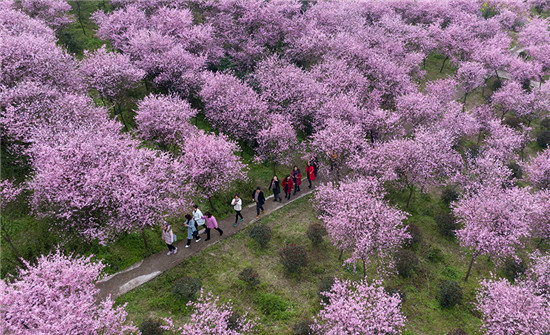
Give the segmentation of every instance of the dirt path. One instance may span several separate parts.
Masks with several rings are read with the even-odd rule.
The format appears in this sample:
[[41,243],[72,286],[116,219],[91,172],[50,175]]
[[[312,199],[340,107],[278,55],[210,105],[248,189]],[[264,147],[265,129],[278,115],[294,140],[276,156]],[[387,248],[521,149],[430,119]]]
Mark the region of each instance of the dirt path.
[[237,227],[233,226],[235,218],[233,215],[225,219],[218,222],[219,226],[223,231],[223,235],[221,238],[216,230],[211,230],[211,239],[205,242],[205,234],[200,234],[201,242],[192,241],[190,248],[184,248],[187,241],[187,232],[178,234],[178,242],[174,243],[178,250],[177,254],[168,256],[167,248],[136,263],[124,270],[108,277],[97,283],[100,292],[97,297],[98,301],[104,300],[109,294],[114,299],[151,280],[157,276],[181,263],[186,259],[200,252],[223,239],[230,237],[261,219],[263,217],[312,192],[314,188],[310,189],[307,186],[307,180],[302,182],[301,191],[294,196],[294,194],[289,201],[285,199],[281,202],[273,202],[273,195],[267,197],[264,206],[265,212],[256,220],[256,205],[252,204],[244,208],[241,212],[245,220],[238,223]]

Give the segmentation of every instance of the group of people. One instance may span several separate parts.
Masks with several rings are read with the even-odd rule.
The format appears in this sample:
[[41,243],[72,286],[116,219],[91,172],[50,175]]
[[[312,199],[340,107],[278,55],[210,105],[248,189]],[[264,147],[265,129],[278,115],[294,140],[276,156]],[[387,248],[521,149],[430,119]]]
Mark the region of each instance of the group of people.
[[[184,225],[187,229],[187,241],[186,248],[190,247],[191,242],[194,238],[196,243],[202,239],[199,236],[199,229],[205,226],[206,241],[210,240],[210,233],[211,229],[217,230],[222,237],[223,231],[218,226],[216,218],[208,211],[203,215],[197,205],[193,205],[193,214],[186,214]],[[295,194],[300,191],[302,175],[300,169],[296,166],[294,166],[291,173],[284,178],[281,184],[276,174],[274,175],[268,189],[273,191],[275,201],[283,202],[280,196],[282,186],[286,199],[290,200],[291,194]],[[178,249],[173,244],[176,240],[176,236],[173,232],[171,225],[164,223],[162,229],[162,239],[167,244],[169,251],[167,255],[177,254]],[[252,200],[256,205],[257,214],[256,219],[264,212],[265,195],[259,186],[251,195]],[[243,221],[244,219],[241,213],[242,209],[242,200],[237,193],[231,202],[236,214],[234,226],[237,227],[239,221]],[[309,183],[308,187],[312,188],[312,181],[316,180],[317,172],[315,161],[310,160],[307,163],[305,171],[307,179]]]

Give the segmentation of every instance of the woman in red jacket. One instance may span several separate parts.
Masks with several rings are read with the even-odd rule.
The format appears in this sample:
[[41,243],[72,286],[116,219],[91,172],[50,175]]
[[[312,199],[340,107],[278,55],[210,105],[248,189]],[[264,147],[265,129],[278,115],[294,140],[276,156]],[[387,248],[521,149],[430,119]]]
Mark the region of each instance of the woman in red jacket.
[[284,179],[282,183],[283,189],[285,193],[285,199],[289,199],[290,201],[290,198],[293,186],[294,186],[293,183],[292,179],[290,175],[287,175]]
[[309,184],[309,186],[307,187],[311,188],[312,186],[312,181],[316,179],[314,167],[311,163],[312,162],[308,161],[306,167],[306,174]]
[[294,186],[294,195],[298,192],[300,191],[301,180],[302,176],[300,170],[297,166],[294,166],[291,175],[293,180]]

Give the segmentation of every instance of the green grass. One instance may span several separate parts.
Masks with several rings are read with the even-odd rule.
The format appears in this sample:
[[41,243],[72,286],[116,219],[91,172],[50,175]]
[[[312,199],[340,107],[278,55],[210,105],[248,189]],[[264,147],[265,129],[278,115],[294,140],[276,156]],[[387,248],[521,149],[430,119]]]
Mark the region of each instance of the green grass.
[[[256,224],[267,224],[273,229],[273,237],[266,249],[260,249],[248,235],[251,227],[212,246],[148,283],[118,298],[117,304],[126,303],[130,319],[139,325],[146,318],[154,319],[171,315],[179,324],[187,321],[191,311],[172,297],[171,290],[174,281],[185,275],[201,278],[204,289],[220,296],[222,301],[231,300],[238,312],[248,312],[251,317],[258,318],[258,330],[260,334],[292,334],[292,327],[301,319],[314,317],[320,309],[320,300],[317,295],[317,288],[322,278],[329,276],[359,280],[362,276],[362,269],[358,265],[357,272],[342,266],[338,259],[339,252],[326,241],[318,248],[314,248],[304,234],[308,225],[318,221],[307,196],[267,216]],[[410,278],[403,278],[393,275],[386,279],[385,286],[397,288],[406,294],[403,311],[407,317],[407,334],[445,334],[454,328],[462,328],[469,334],[477,334],[481,323],[472,308],[479,279],[488,277],[494,266],[481,256],[475,264],[469,282],[463,283],[469,259],[455,241],[441,236],[437,230],[433,217],[438,211],[449,210],[446,206],[432,195],[415,193],[410,209],[411,215],[407,222],[416,224],[422,231],[423,241],[412,249],[420,259],[420,269]],[[288,243],[304,244],[308,253],[308,267],[295,275],[286,275],[279,261],[278,251]],[[458,280],[464,291],[464,302],[451,309],[444,309],[439,306],[437,299],[440,283],[446,279]],[[255,288],[249,288],[238,279],[238,273],[245,267],[252,267],[259,273],[261,284]],[[390,201],[403,207],[407,196],[406,192],[392,191]],[[441,250],[441,259],[433,261],[428,258],[429,250],[435,247]],[[368,269],[367,278],[377,277],[373,269]]]

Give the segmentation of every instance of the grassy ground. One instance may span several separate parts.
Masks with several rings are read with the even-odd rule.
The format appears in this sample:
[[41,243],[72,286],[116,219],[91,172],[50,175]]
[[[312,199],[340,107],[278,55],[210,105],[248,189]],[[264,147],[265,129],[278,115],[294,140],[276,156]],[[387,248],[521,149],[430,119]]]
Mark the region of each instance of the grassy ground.
[[[356,280],[362,278],[362,270],[359,264],[356,272],[342,266],[338,259],[339,251],[326,241],[318,248],[313,247],[304,234],[309,224],[318,222],[308,199],[303,198],[260,220],[257,224],[268,225],[273,229],[273,238],[265,250],[260,249],[249,236],[250,227],[234,236],[222,241],[163,274],[156,279],[119,298],[116,303],[126,303],[130,319],[139,324],[147,318],[155,319],[171,315],[179,322],[186,322],[190,312],[183,303],[174,298],[171,292],[174,281],[185,275],[200,278],[204,289],[220,296],[223,301],[232,300],[238,312],[248,312],[250,316],[258,319],[259,334],[291,334],[293,325],[302,319],[314,316],[320,310],[320,300],[317,294],[317,287],[323,277],[334,276]],[[412,215],[407,221],[418,226],[422,230],[423,241],[412,249],[420,259],[420,268],[411,278],[403,278],[393,275],[385,280],[385,287],[399,288],[405,295],[403,310],[408,320],[406,334],[445,334],[454,328],[462,328],[469,334],[476,334],[480,324],[471,304],[474,300],[478,279],[488,277],[493,265],[481,257],[474,266],[471,277],[467,283],[462,282],[467,269],[469,258],[460,256],[462,251],[455,241],[441,237],[433,220],[436,212],[449,210],[433,196],[416,194],[410,209]],[[288,243],[304,244],[308,253],[309,265],[298,274],[290,276],[285,274],[279,260],[278,251]],[[464,291],[463,303],[450,309],[441,308],[436,299],[441,281],[446,279],[458,280]],[[259,272],[261,283],[257,289],[249,289],[238,278],[238,273],[245,267],[251,267]],[[280,301],[283,310],[277,313],[270,313],[270,309],[265,310],[264,303],[266,297]],[[390,201],[403,205],[407,194],[395,193]],[[429,256],[436,249],[441,250],[441,257],[431,261]],[[376,273],[370,268],[367,277],[374,278]]]

